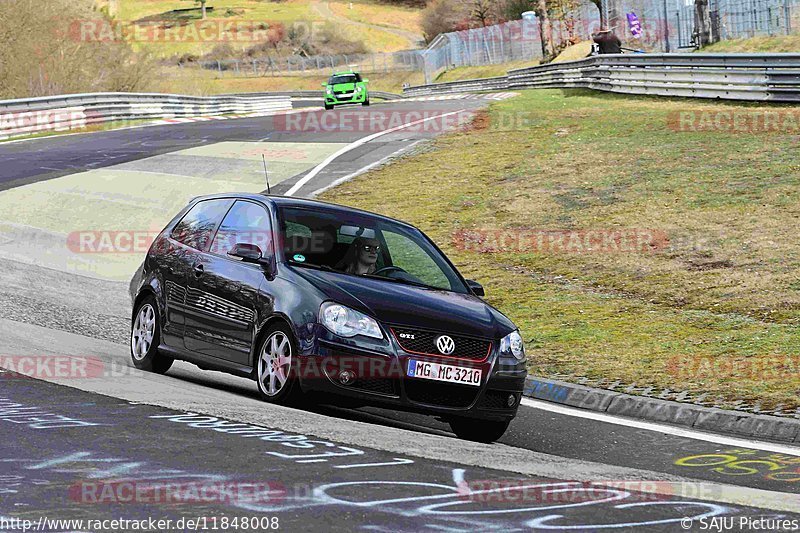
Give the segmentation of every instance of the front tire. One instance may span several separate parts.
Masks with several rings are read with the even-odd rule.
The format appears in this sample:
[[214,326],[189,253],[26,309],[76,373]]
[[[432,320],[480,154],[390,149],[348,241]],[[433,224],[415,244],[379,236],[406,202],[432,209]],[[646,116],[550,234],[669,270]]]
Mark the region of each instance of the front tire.
[[496,441],[502,437],[509,425],[511,421],[492,421],[463,418],[455,418],[448,421],[453,432],[460,438],[466,440],[485,443],[491,443]]
[[297,380],[297,352],[296,343],[287,325],[277,324],[270,327],[262,337],[256,356],[254,374],[257,384],[260,397],[267,402],[287,405],[297,403],[301,395],[299,384]]
[[325,110],[332,110],[334,106],[331,104],[329,104],[325,103],[324,106]]
[[174,359],[163,355],[158,352],[158,348],[160,341],[160,331],[161,327],[157,303],[151,295],[141,301],[133,316],[130,345],[132,362],[137,369],[163,374],[172,366]]
[[363,103],[362,101],[362,106],[369,106],[370,104],[369,98],[367,98]]

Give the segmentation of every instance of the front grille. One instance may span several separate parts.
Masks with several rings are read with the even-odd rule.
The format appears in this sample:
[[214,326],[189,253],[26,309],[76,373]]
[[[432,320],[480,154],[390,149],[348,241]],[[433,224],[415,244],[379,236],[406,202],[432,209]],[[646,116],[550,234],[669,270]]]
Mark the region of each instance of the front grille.
[[397,396],[397,393],[395,385],[396,381],[395,379],[380,378],[359,378],[349,387],[366,391],[388,395]]
[[415,402],[446,407],[467,407],[473,403],[480,389],[477,387],[463,386],[443,383],[435,383],[409,378],[405,382],[405,389],[408,399]]
[[510,409],[516,406],[516,401],[514,406],[509,407],[507,403],[509,392],[488,390],[484,395],[479,402],[479,407],[487,409]]
[[489,355],[492,345],[491,341],[455,335],[448,335],[453,339],[455,346],[454,352],[449,355],[444,355],[439,352],[436,346],[436,339],[442,334],[423,330],[403,328],[392,328],[392,332],[402,349],[411,353],[431,355],[439,357],[449,357],[481,361],[485,360]]

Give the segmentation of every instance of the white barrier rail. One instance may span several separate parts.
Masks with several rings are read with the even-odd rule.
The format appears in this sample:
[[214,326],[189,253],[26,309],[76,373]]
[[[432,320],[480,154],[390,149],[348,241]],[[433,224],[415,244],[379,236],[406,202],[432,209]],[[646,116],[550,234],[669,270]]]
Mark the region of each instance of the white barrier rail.
[[666,96],[778,102],[800,102],[800,54],[782,53],[778,54],[624,54],[597,56],[570,62],[554,63],[509,71],[506,76],[418,86],[407,88],[403,96],[415,96],[459,92],[472,92],[529,88],[583,88],[629,94],[644,94]]
[[50,131],[65,131],[109,122],[151,119],[166,119],[184,117],[204,117],[236,114],[257,116],[291,109],[291,98],[287,95],[224,95],[207,97],[148,93],[93,93],[0,101],[0,139]]

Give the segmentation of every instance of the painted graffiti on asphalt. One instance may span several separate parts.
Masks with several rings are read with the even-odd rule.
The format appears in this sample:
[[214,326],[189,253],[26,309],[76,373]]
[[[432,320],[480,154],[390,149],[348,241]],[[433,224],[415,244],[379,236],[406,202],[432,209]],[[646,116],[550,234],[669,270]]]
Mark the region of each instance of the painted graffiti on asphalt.
[[[282,431],[244,423],[233,422],[216,417],[187,412],[180,414],[173,414],[153,415],[148,418],[163,419],[173,422],[186,424],[193,428],[209,429],[218,432],[245,438],[252,438],[282,446],[291,450],[273,451],[267,451],[266,454],[300,463],[309,463],[326,462],[330,459],[345,457],[362,456],[366,452],[354,448],[342,446],[328,441],[310,439],[304,435],[286,433]],[[411,459],[394,458],[392,462],[366,463],[334,466],[337,468],[349,468],[379,466],[385,466],[414,463]],[[306,450],[308,453],[296,453],[300,450]]]
[[9,399],[4,398],[0,398],[0,421],[18,424],[25,424],[32,429],[48,429],[93,426],[97,426],[101,424],[81,420],[53,413],[36,406],[30,406],[20,403],[16,403]]
[[[466,470],[457,468],[451,470],[452,484],[367,477],[356,481],[318,482],[298,490],[284,491],[281,497],[265,498],[257,500],[233,498],[222,502],[238,509],[274,515],[289,511],[302,512],[315,510],[323,513],[343,508],[364,515],[368,520],[372,513],[385,513],[422,520],[430,528],[441,529],[443,523],[480,529],[507,530],[522,527],[552,530],[591,530],[605,528],[651,527],[678,523],[689,518],[696,521],[731,514],[734,510],[719,504],[681,499],[652,499],[625,488],[564,481],[534,480],[496,486],[483,483],[481,488],[467,480]],[[233,479],[228,475],[167,468],[146,462],[82,451],[37,460],[6,457],[0,461],[44,477],[49,473],[81,475],[86,479],[111,480],[182,480],[196,479],[219,484]],[[539,501],[502,496],[507,492],[532,491],[543,498]],[[558,497],[558,493],[571,493],[573,498]],[[647,519],[636,518],[645,509]],[[465,486],[472,494],[465,498]],[[369,529],[381,528],[376,524]]]
[[[283,503],[268,505],[242,505],[247,510],[266,513],[306,509],[310,507],[344,506],[430,519],[445,519],[462,523],[473,529],[478,526],[497,527],[500,520],[506,528],[518,528],[521,520],[525,527],[537,529],[564,530],[592,530],[598,528],[622,528],[674,524],[686,519],[699,520],[730,513],[731,509],[721,505],[704,502],[680,500],[655,501],[641,500],[639,495],[620,488],[585,485],[579,482],[543,482],[531,480],[524,483],[470,491],[470,497],[465,498],[464,487],[469,486],[464,469],[452,469],[452,485],[416,481],[372,480],[328,483],[316,486],[311,496],[293,500],[288,496]],[[584,492],[586,497],[557,502],[553,501],[527,502],[518,498],[501,497],[503,492],[532,490],[541,495],[569,492],[574,495]],[[572,517],[567,514],[572,509],[584,510],[593,505],[604,506],[603,515],[608,522],[600,523],[584,522],[586,516]],[[631,516],[646,508],[650,520],[642,521]],[[355,497],[366,493],[371,499]],[[490,494],[497,494],[497,498],[486,498]],[[433,523],[429,527],[439,529]],[[365,492],[356,489],[370,489]]]
[[734,448],[721,451],[717,453],[686,456],[675,461],[676,465],[685,467],[700,468],[726,475],[735,476],[760,476],[768,480],[781,481],[789,483],[797,483],[800,479],[800,457],[776,453],[772,453],[751,449]]

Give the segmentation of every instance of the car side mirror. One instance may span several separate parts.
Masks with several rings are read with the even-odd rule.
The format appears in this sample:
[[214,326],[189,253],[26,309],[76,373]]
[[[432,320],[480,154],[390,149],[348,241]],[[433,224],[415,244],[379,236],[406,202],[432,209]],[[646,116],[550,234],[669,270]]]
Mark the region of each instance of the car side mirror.
[[256,245],[245,243],[238,243],[233,246],[233,248],[227,252],[227,255],[242,260],[243,262],[258,263],[262,258],[262,250]]
[[466,281],[467,285],[474,295],[481,297],[485,297],[485,291],[482,285],[476,281],[467,279]]
[[370,80],[366,79],[361,80],[365,83],[370,82],[368,81]]
[[264,257],[262,251],[257,245],[246,243],[237,243],[227,253],[228,256],[239,259],[243,262],[259,264],[264,268],[270,278],[274,276],[274,265],[271,257]]
[[321,85],[323,88],[328,86],[327,85],[326,83],[322,83]]

